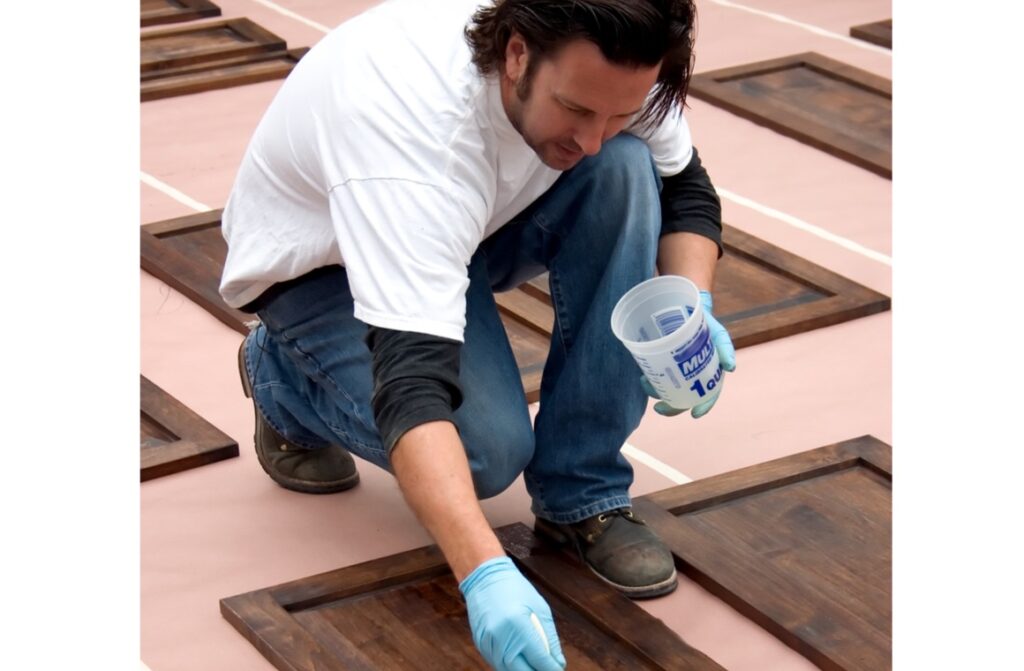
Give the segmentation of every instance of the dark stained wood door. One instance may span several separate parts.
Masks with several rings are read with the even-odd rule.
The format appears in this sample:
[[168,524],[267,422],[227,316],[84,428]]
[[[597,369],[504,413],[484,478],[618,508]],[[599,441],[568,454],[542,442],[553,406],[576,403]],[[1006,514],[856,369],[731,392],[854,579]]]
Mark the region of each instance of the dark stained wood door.
[[888,178],[892,178],[892,82],[884,78],[813,52],[808,52],[780,58],[695,74],[691,80],[689,92],[696,97]]
[[[320,670],[389,671],[489,669],[473,645],[464,603],[456,582],[435,545],[220,600],[222,615],[278,669],[292,671]],[[563,553],[544,546],[524,524],[514,524],[496,530],[503,547],[551,606],[569,669],[576,671],[648,670],[697,671],[723,670],[718,664],[683,641],[663,623],[608,586]]]
[[890,446],[870,436],[865,436],[664,490],[634,500],[634,508],[671,548],[680,570],[823,669],[830,671],[878,671],[891,668],[892,586],[892,459]]
[[140,479],[144,481],[226,459],[239,456],[238,443],[147,378],[140,375],[140,435]]
[[202,18],[221,16],[221,10],[218,6],[207,0],[141,0],[140,11],[140,23],[141,27],[189,21]]
[[886,19],[886,20],[854,26],[850,30],[850,36],[887,48],[892,49],[892,19]]
[[285,77],[308,49],[289,49],[283,39],[246,18],[233,18],[143,32],[140,39],[140,66],[141,100],[145,101]]
[[[886,296],[758,238],[726,224],[723,228],[724,256],[719,260],[714,288],[715,317],[727,327],[736,347],[740,348],[886,311],[890,308],[891,300]],[[554,319],[547,273],[522,285],[517,291],[524,295],[512,301],[497,296],[500,309],[509,314],[517,310],[523,313],[515,318],[540,333],[550,334]],[[535,307],[538,303],[547,307],[546,314]]]

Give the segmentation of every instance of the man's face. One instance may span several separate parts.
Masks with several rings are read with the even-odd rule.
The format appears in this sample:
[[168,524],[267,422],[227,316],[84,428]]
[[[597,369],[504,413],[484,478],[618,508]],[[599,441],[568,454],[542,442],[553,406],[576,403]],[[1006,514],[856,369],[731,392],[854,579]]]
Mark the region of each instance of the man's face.
[[501,84],[502,98],[506,113],[511,123],[546,165],[557,170],[569,170],[585,156],[597,154],[604,142],[618,133],[642,107],[657,78],[660,65],[636,68],[609,63],[596,45],[586,40],[573,40],[537,67],[530,82],[525,81],[530,56],[520,35],[514,34],[509,41]]

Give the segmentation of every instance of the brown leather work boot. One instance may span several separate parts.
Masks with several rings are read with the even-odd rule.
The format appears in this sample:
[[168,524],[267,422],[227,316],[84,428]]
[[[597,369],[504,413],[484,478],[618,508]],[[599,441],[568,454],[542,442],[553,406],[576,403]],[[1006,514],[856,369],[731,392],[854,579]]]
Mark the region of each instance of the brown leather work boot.
[[574,524],[563,525],[536,518],[534,530],[539,535],[562,545],[570,544],[574,546],[582,562],[601,579],[633,599],[649,598],[667,594],[675,590],[678,584],[676,571],[672,554],[654,533],[629,507],[605,512]]
[[[353,457],[342,446],[334,445],[318,449],[309,449],[293,444],[276,432],[263,417],[254,401],[255,419],[254,444],[259,463],[267,474],[278,484],[287,489],[304,493],[319,494],[339,492],[354,487],[360,480]],[[253,399],[251,384],[244,357],[245,339],[238,351],[238,363],[243,390],[247,398]]]

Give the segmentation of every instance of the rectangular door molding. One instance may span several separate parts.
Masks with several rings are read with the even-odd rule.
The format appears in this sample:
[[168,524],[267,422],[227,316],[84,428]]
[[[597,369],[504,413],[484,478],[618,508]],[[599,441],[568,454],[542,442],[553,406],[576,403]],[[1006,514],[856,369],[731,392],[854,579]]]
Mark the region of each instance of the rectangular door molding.
[[881,21],[850,27],[850,36],[887,48],[892,49],[892,19],[888,19]]
[[727,328],[737,349],[887,311],[892,304],[889,297],[761,239],[726,224],[723,228],[723,245],[725,252],[718,265],[714,287],[714,314]]
[[238,443],[147,378],[140,375],[140,434],[140,478],[144,481],[234,457],[239,456]]
[[864,436],[660,491],[634,499],[634,510],[656,531],[677,558],[677,565],[684,573],[826,671],[878,671],[891,668],[892,588],[892,458],[890,446],[870,436]]
[[246,18],[232,18],[145,32],[140,37],[140,70],[141,100],[145,101],[285,77],[308,49],[289,49],[283,39]]
[[808,52],[785,57],[696,74],[692,77],[689,90],[692,95],[782,134],[808,144],[887,178],[892,178],[892,81],[814,52]]
[[197,19],[220,16],[222,11],[218,6],[208,0],[141,0],[140,13],[140,23],[141,27],[189,21]]
[[[430,546],[220,600],[221,614],[278,669],[290,671],[386,671],[488,669],[472,642],[464,601],[455,580],[437,546]],[[495,530],[510,557],[551,606],[568,667],[577,671],[639,670],[724,671],[722,667],[683,640],[659,620],[597,578],[565,553],[542,544],[526,526],[517,523]]]

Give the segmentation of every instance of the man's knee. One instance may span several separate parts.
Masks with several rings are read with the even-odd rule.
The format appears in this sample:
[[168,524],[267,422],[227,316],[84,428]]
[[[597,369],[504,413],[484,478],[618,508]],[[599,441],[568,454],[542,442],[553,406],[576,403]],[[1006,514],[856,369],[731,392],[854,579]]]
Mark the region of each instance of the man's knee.
[[471,471],[476,493],[479,499],[486,499],[498,495],[509,487],[526,467],[532,458],[534,450],[534,438],[532,428],[528,433],[519,431],[517,435],[503,434],[496,430],[490,437],[486,444],[469,446]]
[[589,189],[609,207],[614,207],[615,202],[627,207],[636,199],[646,204],[658,202],[661,183],[651,152],[646,142],[630,134],[621,133],[605,143],[598,154],[584,159],[573,170],[578,178],[583,178]]
[[654,169],[653,158],[649,147],[645,141],[631,134],[622,132],[608,140],[602,147],[599,153],[593,158],[607,164],[619,167],[627,171],[637,170],[646,176],[647,174],[654,175]]

